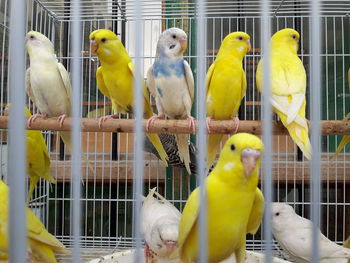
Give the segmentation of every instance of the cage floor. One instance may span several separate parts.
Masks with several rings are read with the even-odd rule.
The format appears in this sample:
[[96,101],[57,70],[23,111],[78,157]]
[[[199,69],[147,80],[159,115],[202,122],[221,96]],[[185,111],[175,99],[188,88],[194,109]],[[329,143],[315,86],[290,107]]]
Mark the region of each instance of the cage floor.
[[[84,263],[94,259],[98,258],[102,256],[107,255],[120,251],[120,249],[116,249],[96,248],[81,248],[81,262],[85,262]],[[72,262],[72,258],[71,255],[57,255],[57,259],[59,263],[70,263]]]

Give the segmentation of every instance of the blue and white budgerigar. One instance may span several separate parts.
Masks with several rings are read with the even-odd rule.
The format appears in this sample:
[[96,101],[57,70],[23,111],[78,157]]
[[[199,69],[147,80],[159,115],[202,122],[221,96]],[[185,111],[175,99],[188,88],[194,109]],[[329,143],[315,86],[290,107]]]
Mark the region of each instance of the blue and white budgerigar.
[[[191,69],[187,61],[183,59],[183,54],[187,47],[187,35],[183,30],[174,27],[164,31],[160,36],[158,41],[155,61],[152,67],[148,70],[147,77],[147,84],[151,94],[155,98],[158,111],[158,116],[150,117],[147,123],[147,127],[157,119],[164,119],[166,115],[169,119],[187,119],[189,124],[189,129],[195,130],[195,126],[194,119],[191,115],[191,109],[194,98],[194,81]],[[179,151],[179,155],[185,166],[189,174],[191,174],[190,163],[190,158],[188,149],[189,139],[188,134],[177,134],[176,137]]]

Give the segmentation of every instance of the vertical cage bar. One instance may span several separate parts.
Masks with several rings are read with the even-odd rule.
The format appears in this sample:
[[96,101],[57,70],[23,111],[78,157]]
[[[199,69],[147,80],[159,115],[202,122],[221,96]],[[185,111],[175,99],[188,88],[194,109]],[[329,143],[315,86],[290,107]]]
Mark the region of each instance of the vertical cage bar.
[[80,182],[81,178],[81,127],[80,129],[81,105],[80,91],[81,85],[81,56],[80,52],[81,44],[81,35],[80,12],[80,0],[72,0],[71,11],[73,20],[71,24],[72,27],[71,32],[72,40],[71,44],[72,50],[72,64],[71,68],[72,78],[72,116],[73,120],[72,127],[72,193],[72,205],[73,243],[73,262],[80,262],[80,258],[81,252],[80,252],[81,218],[81,208],[80,204],[81,188]]
[[11,106],[9,124],[8,180],[11,190],[8,198],[9,202],[9,222],[10,262],[22,263],[26,262],[26,213],[25,200],[26,164],[25,123],[24,111],[25,99],[25,93],[24,88],[25,84],[24,75],[25,64],[23,40],[25,33],[26,4],[19,0],[12,0],[10,6],[10,16],[9,47],[10,97]]
[[198,179],[200,187],[200,199],[199,222],[199,263],[207,263],[207,257],[208,245],[207,240],[208,236],[207,231],[207,213],[206,190],[206,138],[206,127],[205,123],[206,113],[206,92],[205,86],[206,64],[206,44],[207,40],[206,33],[206,25],[205,10],[206,0],[197,0],[197,11],[198,9],[197,18],[197,61],[197,103],[198,135],[197,139],[198,155]]
[[310,168],[311,182],[311,218],[313,222],[312,227],[312,262],[319,262],[319,244],[318,240],[319,236],[318,230],[320,225],[320,189],[320,178],[321,173],[320,150],[321,150],[320,143],[321,138],[320,133],[321,92],[320,89],[321,85],[320,76],[320,62],[321,64],[320,53],[321,49],[320,44],[321,39],[320,24],[320,20],[319,16],[320,12],[320,0],[315,0],[311,2],[311,74],[310,83],[311,119],[312,123],[311,130],[311,143],[313,150]]
[[143,33],[142,30],[142,0],[135,0],[135,20],[134,24],[135,40],[135,65],[134,88],[134,95],[135,125],[134,130],[135,134],[134,157],[133,191],[134,197],[134,205],[133,228],[133,234],[135,242],[136,251],[135,258],[135,262],[142,262],[141,246],[142,246],[140,211],[141,213],[141,197],[143,193],[143,179],[144,181],[143,170],[144,163],[143,154],[143,150],[144,136],[142,123],[143,117],[143,109],[144,105],[143,96],[143,78],[141,78],[142,54]]
[[261,23],[262,28],[261,29],[263,57],[263,77],[262,88],[263,92],[262,99],[262,110],[263,130],[262,136],[264,144],[264,158],[262,170],[263,172],[263,185],[264,183],[263,191],[265,199],[265,210],[263,224],[263,235],[265,242],[265,255],[264,262],[272,262],[272,220],[271,216],[272,188],[272,129],[271,125],[272,121],[272,113],[269,99],[271,96],[270,86],[271,82],[270,76],[270,47],[269,43],[271,34],[270,9],[270,0],[263,0],[261,3],[262,18]]

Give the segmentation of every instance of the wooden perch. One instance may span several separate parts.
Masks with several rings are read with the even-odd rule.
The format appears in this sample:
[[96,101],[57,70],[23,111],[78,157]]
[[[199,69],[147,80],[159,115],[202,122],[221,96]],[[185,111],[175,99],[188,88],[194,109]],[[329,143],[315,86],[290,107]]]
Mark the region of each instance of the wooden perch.
[[[134,119],[109,119],[103,123],[100,129],[98,125],[98,119],[81,118],[81,128],[83,132],[133,132],[134,126]],[[157,120],[150,126],[149,133],[192,133],[188,127],[188,122],[185,120]],[[39,130],[43,130],[66,131],[71,129],[72,118],[66,118],[63,125],[61,128],[56,118],[38,118],[33,123],[30,129]],[[327,121],[321,121],[321,133],[324,135],[346,135],[350,134],[350,121],[334,120]],[[234,122],[230,120],[220,121],[214,121],[213,119],[210,126],[212,134],[232,134],[235,130],[235,126]],[[262,121],[240,121],[238,132],[247,132],[252,134],[261,135],[262,133]],[[287,135],[288,133],[281,122],[273,121],[272,124],[272,130],[274,135]],[[2,116],[0,118],[0,129],[7,129],[8,117]],[[143,119],[143,126],[145,127],[147,121]]]

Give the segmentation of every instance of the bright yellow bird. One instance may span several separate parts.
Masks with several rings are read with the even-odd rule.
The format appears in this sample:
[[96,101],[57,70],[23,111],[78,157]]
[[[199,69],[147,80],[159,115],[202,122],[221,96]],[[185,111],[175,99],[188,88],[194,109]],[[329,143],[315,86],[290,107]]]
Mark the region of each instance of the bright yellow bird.
[[[283,124],[287,129],[294,142],[297,144],[307,159],[311,159],[311,146],[308,134],[308,124],[305,117],[306,97],[305,99],[306,85],[306,73],[302,62],[297,55],[298,47],[300,36],[298,32],[290,28],[286,28],[277,32],[272,36],[271,43],[271,96],[270,100],[274,111],[278,114]],[[257,66],[256,79],[257,87],[262,93],[262,59]]]
[[[69,254],[71,252],[67,250],[64,245],[60,242],[52,235],[47,231],[42,223],[35,215],[31,210],[27,208],[27,225],[28,249],[32,262],[55,263],[57,262],[54,253]],[[8,201],[9,189],[7,185],[0,179],[0,259],[7,259],[8,255]]]
[[[246,92],[246,78],[244,70],[242,66],[242,61],[245,55],[250,49],[250,36],[243,32],[234,32],[226,36],[221,45],[217,56],[215,60],[208,70],[206,77],[207,95],[206,99],[207,119],[207,128],[209,133],[210,131],[209,126],[211,119],[220,120],[234,119],[238,130],[239,120],[236,116],[242,100]],[[220,143],[223,137],[221,134],[211,134],[208,136],[207,153],[208,155],[207,166],[211,167],[219,150]]]
[[[254,234],[258,230],[263,216],[264,204],[264,198],[260,190],[257,188],[259,176],[260,159],[263,149],[263,143],[259,138],[253,135],[245,133],[240,133],[232,136],[228,139],[223,148],[217,164],[206,180],[207,194],[208,224],[208,263],[220,262],[234,253],[238,263],[244,262],[245,252],[246,234],[250,233]],[[189,197],[183,211],[179,226],[178,250],[177,251],[183,263],[193,262],[198,259],[198,235],[199,192],[199,188],[196,188]]]
[[[97,84],[100,91],[112,101],[112,105],[114,112],[123,113],[132,112],[134,103],[133,99],[134,93],[133,85],[134,79],[134,65],[126,50],[117,35],[111,31],[106,29],[100,29],[92,32],[89,37],[91,42],[91,51],[98,56],[101,64],[96,73]],[[164,164],[167,165],[167,161],[168,157],[157,134],[150,134],[146,134],[157,150]],[[149,118],[153,116],[153,112],[151,106],[150,107],[149,95],[146,85],[144,85],[144,117]],[[111,115],[100,118],[100,125],[108,118],[114,117]]]
[[[40,130],[26,130],[27,164],[27,172],[29,176],[30,180],[28,195],[28,201],[31,199],[34,189],[40,178],[44,179],[51,183],[55,184],[56,182],[54,178],[50,174],[50,159],[47,147],[42,134]],[[28,108],[25,108],[25,114],[28,118],[32,116]],[[10,106],[6,104],[5,108],[5,112],[7,112]]]
[[[340,142],[333,156],[333,157],[337,156],[340,152],[350,141],[350,135],[345,135]],[[350,88],[350,69],[349,67],[348,74],[348,78],[349,90]],[[349,120],[350,118],[350,112],[349,112],[343,120]]]

